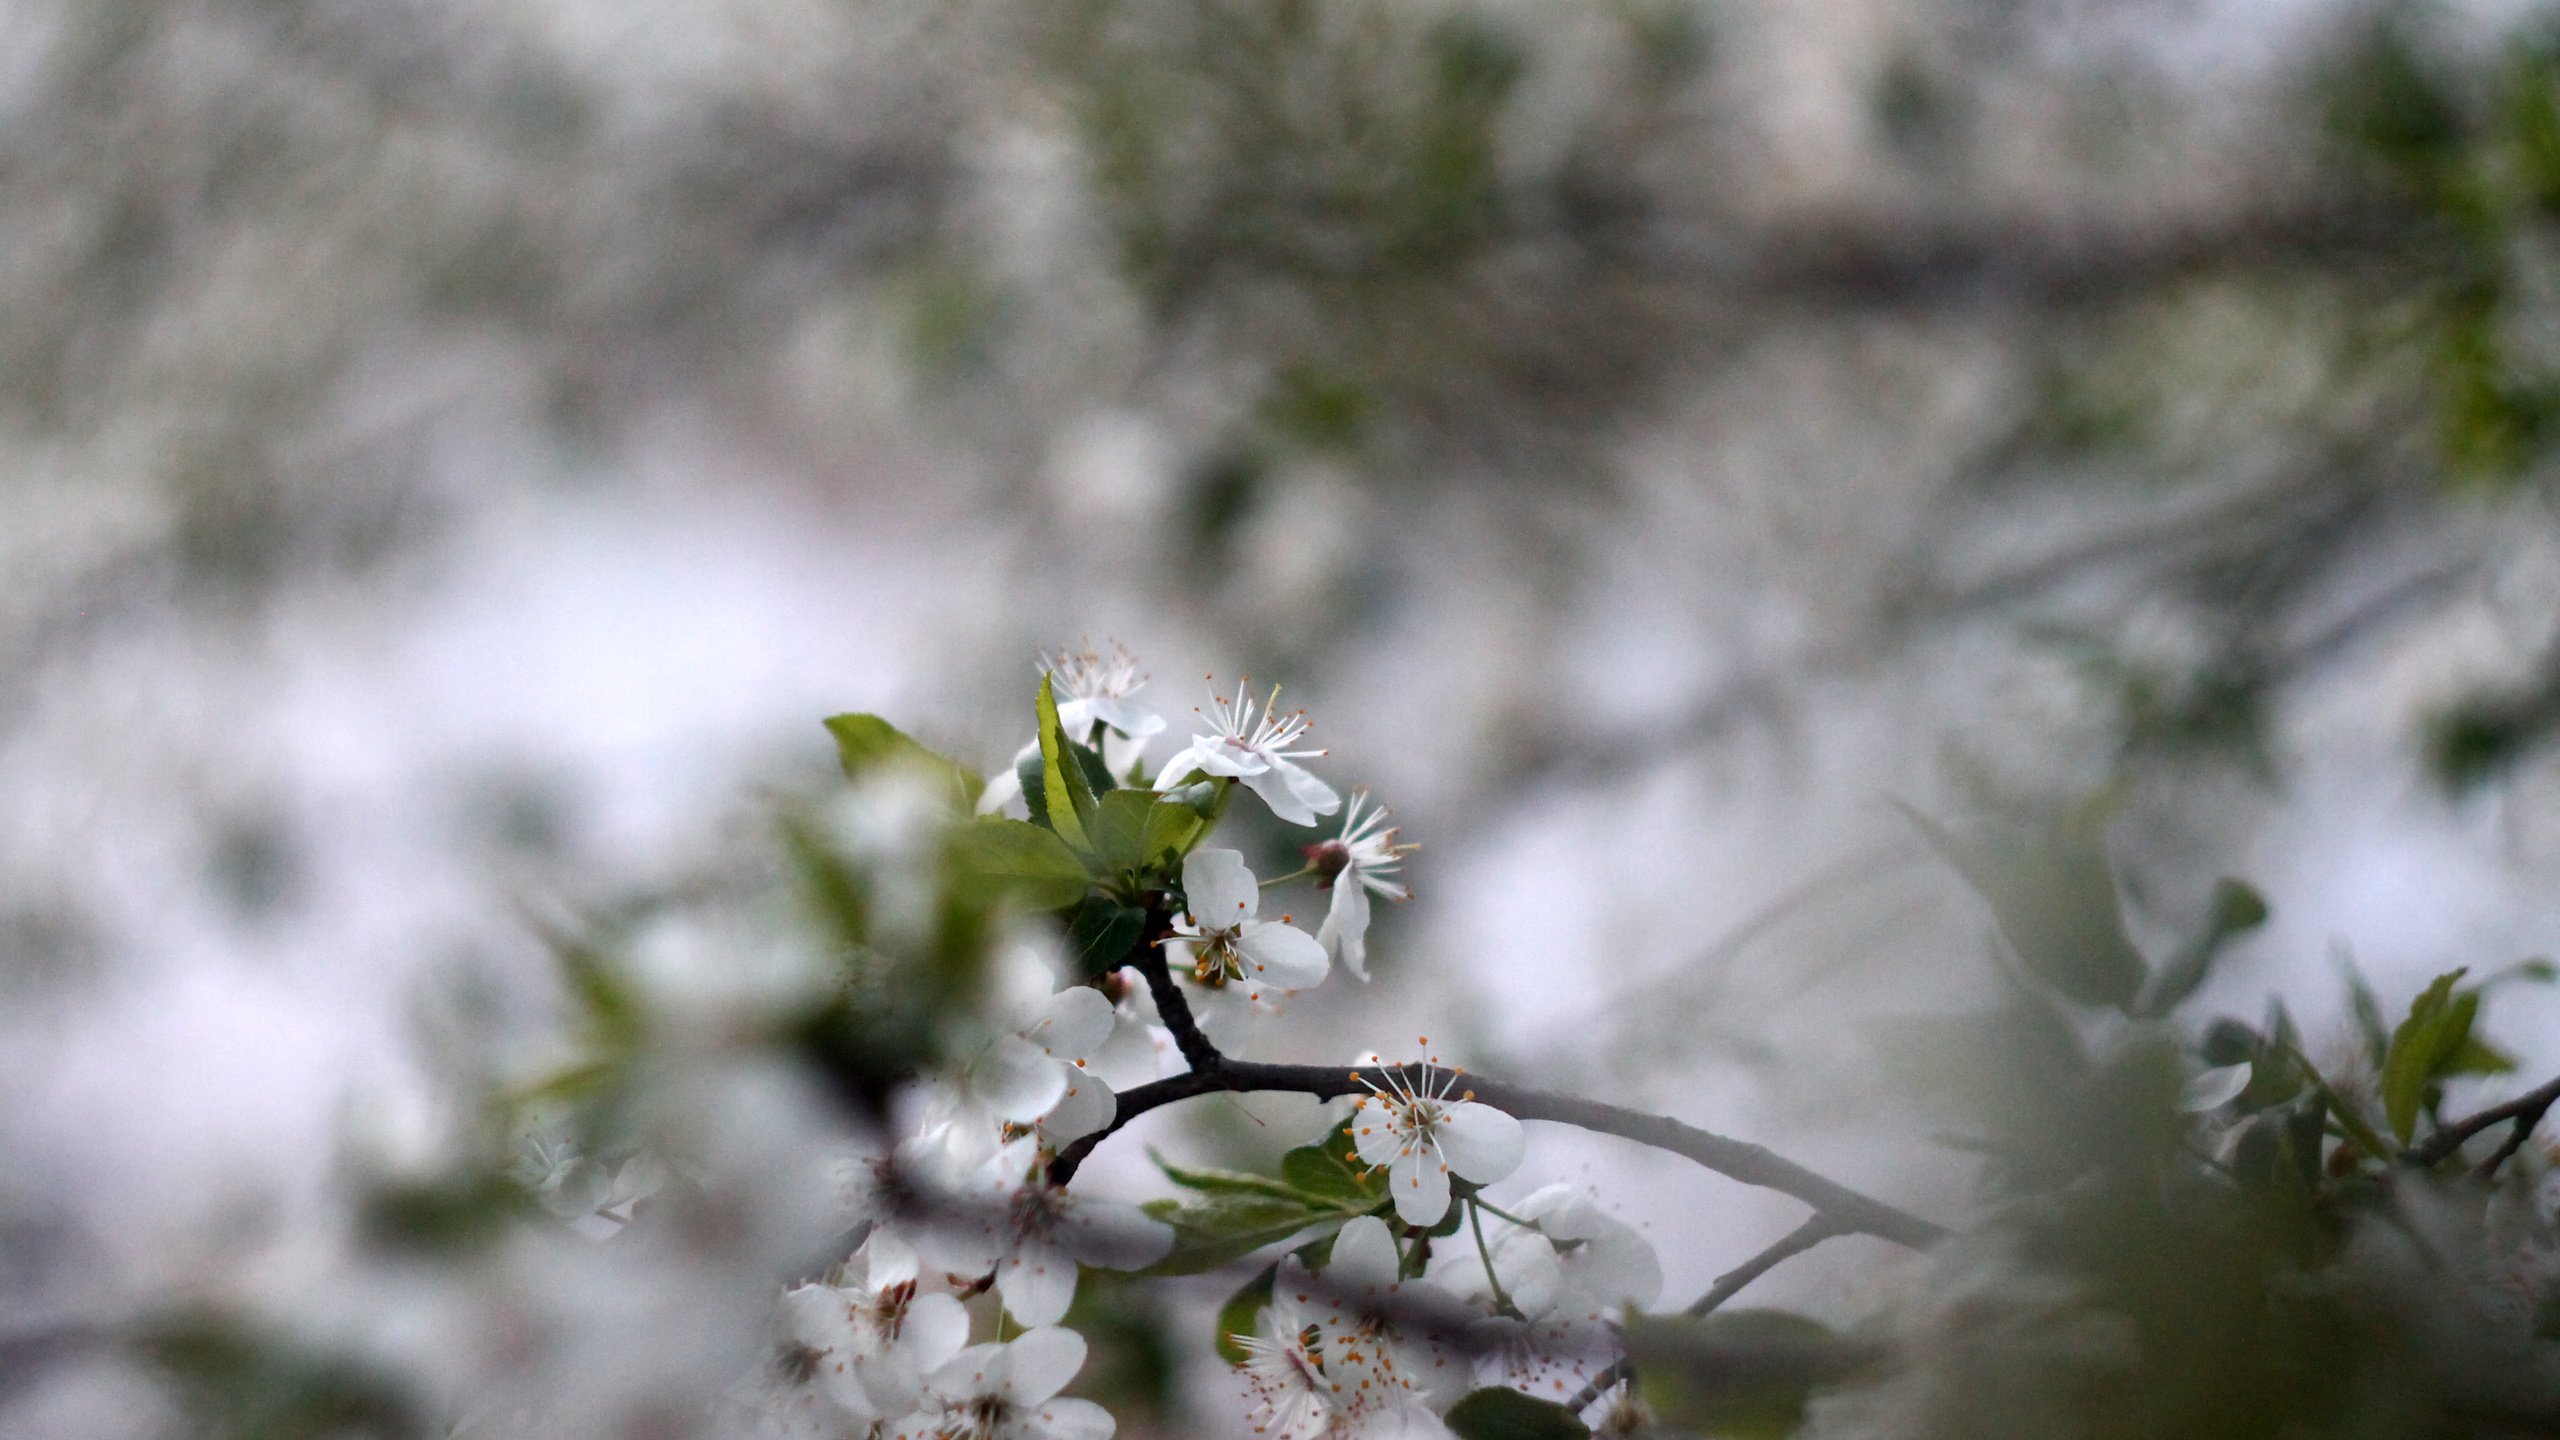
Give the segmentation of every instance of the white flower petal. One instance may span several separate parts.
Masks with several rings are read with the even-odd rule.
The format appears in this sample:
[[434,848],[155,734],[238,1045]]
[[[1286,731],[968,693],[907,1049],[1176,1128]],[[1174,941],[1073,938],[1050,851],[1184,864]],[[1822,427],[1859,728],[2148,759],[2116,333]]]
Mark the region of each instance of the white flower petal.
[[1317,939],[1287,923],[1256,923],[1239,937],[1237,948],[1245,962],[1244,977],[1268,988],[1293,991],[1311,988],[1321,983],[1330,968],[1325,948]]
[[1379,1291],[1397,1282],[1401,1269],[1401,1260],[1385,1222],[1374,1216],[1361,1216],[1345,1224],[1337,1235],[1323,1276],[1338,1292]]
[[1400,1154],[1389,1166],[1390,1191],[1398,1216],[1409,1225],[1429,1226],[1437,1223],[1447,1211],[1450,1195],[1449,1172],[1436,1147],[1416,1145],[1407,1153]]
[[917,1295],[909,1302],[897,1345],[900,1350],[910,1355],[920,1370],[931,1371],[966,1348],[971,1324],[964,1304],[954,1296],[937,1292]]
[[1111,1002],[1095,989],[1077,985],[1048,997],[1035,1010],[1036,1017],[1023,1036],[1056,1060],[1073,1061],[1097,1054],[1116,1028],[1116,1012]]
[[886,1230],[875,1229],[864,1242],[857,1255],[863,1262],[866,1287],[874,1293],[917,1279],[921,1270],[916,1251],[904,1241]]
[[935,1370],[927,1378],[926,1385],[931,1394],[946,1402],[963,1403],[975,1396],[992,1392],[1008,1379],[1010,1368],[1005,1345],[997,1342],[987,1342],[967,1347]]
[[1063,1066],[1062,1071],[1068,1082],[1067,1089],[1058,1104],[1039,1121],[1038,1130],[1051,1143],[1065,1143],[1108,1127],[1117,1114],[1117,1101],[1111,1086],[1087,1070]]
[[998,1269],[996,1286],[1006,1309],[1018,1323],[1031,1326],[1055,1325],[1066,1314],[1077,1288],[1078,1268],[1074,1257],[1062,1246],[1044,1238],[1028,1237],[1019,1242]]
[[1259,895],[1257,883],[1238,851],[1223,849],[1200,849],[1185,858],[1182,877],[1190,915],[1204,929],[1226,930],[1258,913]]
[[[1507,1296],[1520,1311],[1531,1317],[1541,1316],[1553,1306],[1565,1277],[1555,1246],[1545,1237],[1534,1232],[1515,1230],[1498,1238],[1491,1248],[1492,1261]],[[1483,1257],[1472,1257],[1471,1274],[1467,1275],[1471,1290],[1482,1281]]]
[[814,1350],[853,1354],[857,1340],[849,1314],[849,1298],[842,1291],[821,1284],[805,1284],[786,1291],[779,1302],[779,1316],[784,1331],[793,1341]]
[[[1246,778],[1267,774],[1271,763],[1258,754],[1243,750],[1210,737],[1201,737],[1195,741],[1190,753],[1195,756],[1197,768],[1210,775],[1225,778]],[[1174,773],[1169,766],[1166,773]]]
[[1479,1184],[1490,1184],[1509,1176],[1520,1164],[1525,1154],[1525,1136],[1520,1121],[1490,1106],[1468,1101],[1449,1103],[1433,1132],[1450,1167],[1461,1177]]
[[1191,745],[1171,756],[1156,773],[1155,788],[1162,790],[1175,788],[1188,780],[1193,773],[1203,770],[1203,744],[1198,738]]
[[1388,1103],[1374,1096],[1361,1098],[1355,1109],[1351,1127],[1354,1145],[1363,1163],[1372,1167],[1387,1165],[1398,1157],[1402,1147],[1396,1133]]
[[1221,989],[1190,988],[1187,994],[1197,1025],[1207,1039],[1221,1051],[1232,1055],[1242,1051],[1252,1039],[1256,1029],[1257,1013],[1248,995],[1241,989],[1229,987]]
[[999,1119],[1027,1124],[1047,1112],[1063,1096],[1067,1083],[1056,1062],[1036,1046],[1016,1035],[999,1036],[979,1063],[972,1067],[970,1078],[977,1101]]
[[1275,757],[1271,762],[1273,771],[1281,777],[1295,800],[1317,814],[1332,814],[1341,807],[1341,797],[1332,787],[1293,761]]
[[1071,1397],[1047,1401],[1036,1413],[1035,1429],[1046,1440],[1111,1440],[1116,1428],[1114,1418],[1105,1408],[1094,1402]]
[[1318,810],[1297,794],[1288,777],[1279,767],[1288,762],[1275,762],[1259,772],[1242,774],[1243,782],[1260,797],[1275,816],[1292,825],[1311,826],[1316,822]]
[[1124,735],[1135,738],[1151,736],[1162,731],[1166,725],[1163,717],[1149,707],[1116,696],[1102,696],[1090,701],[1093,715]]
[[1044,1327],[1030,1330],[1004,1347],[1010,1372],[1006,1386],[1017,1405],[1036,1406],[1051,1399],[1075,1376],[1087,1357],[1087,1341],[1075,1331]]
[[1365,983],[1368,978],[1365,968],[1365,934],[1370,921],[1371,910],[1366,885],[1352,882],[1348,874],[1336,879],[1327,916],[1317,937],[1321,945],[1339,959],[1346,969]]

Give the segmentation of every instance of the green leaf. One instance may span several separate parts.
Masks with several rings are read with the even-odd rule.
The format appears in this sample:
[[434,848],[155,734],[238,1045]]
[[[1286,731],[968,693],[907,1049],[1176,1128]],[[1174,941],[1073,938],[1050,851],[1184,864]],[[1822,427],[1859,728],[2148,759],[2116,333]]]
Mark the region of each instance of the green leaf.
[[2438,976],[2413,1002],[2409,1014],[2393,1034],[2379,1084],[2386,1117],[2397,1139],[2405,1145],[2410,1139],[2427,1090],[2446,1063],[2459,1053],[2467,1040],[2477,1009],[2477,993],[2456,997],[2453,987],[2467,970],[2460,969]]
[[1853,1372],[1866,1356],[1813,1319],[1764,1309],[1734,1309],[1696,1318],[1681,1316],[1629,1316],[1626,1332],[1627,1353],[1639,1377],[1644,1397],[1664,1423],[1721,1436],[1783,1437],[1798,1428],[1806,1401],[1818,1387]]
[[2262,896],[2246,883],[2226,877],[2216,883],[2205,931],[2190,942],[2149,981],[2136,1012],[2153,1018],[2169,1013],[2203,984],[2212,964],[2229,942],[2264,925],[2271,914]]
[[1261,1196],[1307,1205],[1307,1198],[1285,1181],[1256,1173],[1209,1167],[1179,1166],[1158,1156],[1151,1155],[1160,1170],[1175,1184],[1208,1194],[1240,1194]]
[[2041,833],[2010,832],[1960,836],[1907,806],[1899,806],[1932,845],[1986,901],[2004,938],[2029,972],[2066,997],[2086,1005],[2132,1010],[2146,979],[2147,966],[2127,936],[2112,871],[2100,845],[2075,827],[2053,827]]
[[1185,843],[1200,827],[1200,819],[1189,806],[1166,802],[1147,790],[1120,788],[1099,796],[1091,829],[1097,865],[1106,874],[1156,867],[1170,872]]
[[1289,1150],[1281,1159],[1281,1176],[1298,1192],[1349,1210],[1366,1213],[1388,1200],[1385,1174],[1363,1166],[1356,1159],[1347,1121],[1321,1141]]
[[989,815],[952,828],[946,842],[946,860],[956,885],[981,891],[990,900],[1008,901],[1040,911],[1073,905],[1087,894],[1091,883],[1082,859],[1053,832],[1023,821]]
[[1068,927],[1069,948],[1076,975],[1083,977],[1103,975],[1123,964],[1144,933],[1146,911],[1099,895],[1089,895],[1070,912]]
[[2342,954],[2340,962],[2349,991],[2350,1004],[2359,1036],[2365,1048],[2368,1063],[2379,1069],[2386,1059],[2389,1047],[2390,1029],[2382,1014],[2378,1000],[2370,986]]
[[1157,1275],[1188,1275],[1218,1269],[1271,1244],[1290,1239],[1312,1225],[1341,1223],[1346,1217],[1339,1212],[1315,1209],[1295,1197],[1238,1193],[1210,1194],[1194,1200],[1159,1199],[1142,1204],[1143,1211],[1174,1227],[1175,1241],[1166,1257],[1142,1273]]
[[1052,678],[1044,673],[1037,692],[1036,704],[1045,816],[1050,828],[1080,852],[1093,849],[1085,827],[1095,805],[1091,787],[1079,766],[1067,762],[1067,738],[1063,735],[1054,698]]
[[885,768],[902,765],[912,767],[928,777],[957,812],[971,813],[984,789],[983,777],[924,746],[874,714],[850,713],[828,717],[823,723],[837,743],[840,765],[848,779],[858,780]]
[[1258,1316],[1272,1298],[1278,1266],[1274,1261],[1229,1297],[1218,1313],[1215,1346],[1219,1356],[1232,1364],[1243,1364],[1251,1354],[1238,1340],[1256,1335]]
[[2460,1047],[2439,1066],[2439,1076],[2444,1077],[2509,1073],[2516,1068],[2516,1062],[2510,1057],[2474,1036],[2467,1036]]
[[2286,1041],[2280,1048],[2322,1102],[2350,1145],[2372,1160],[2387,1161],[2393,1152],[2364,1118],[2336,1092],[2294,1042]]
[[1451,1408],[1445,1418],[1448,1429],[1462,1440],[1579,1440],[1591,1433],[1575,1414],[1556,1402],[1538,1399],[1508,1388],[1488,1387],[1472,1391]]

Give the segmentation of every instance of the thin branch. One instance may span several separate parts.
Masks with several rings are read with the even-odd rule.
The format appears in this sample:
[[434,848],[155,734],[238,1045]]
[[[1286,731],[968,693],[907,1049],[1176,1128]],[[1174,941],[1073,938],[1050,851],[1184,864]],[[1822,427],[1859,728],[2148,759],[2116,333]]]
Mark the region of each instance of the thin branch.
[[2529,1134],[2560,1099],[2560,1078],[2556,1078],[2511,1100],[2441,1126],[2423,1142],[2409,1148],[2402,1156],[2404,1163],[2414,1168],[2429,1168],[2450,1157],[2472,1138],[2502,1123],[2515,1122],[2518,1136],[2500,1156],[2511,1155],[2523,1142],[2520,1137]]
[[[1684,1309],[1683,1315],[1701,1318],[1719,1308],[1755,1280],[1787,1260],[1845,1232],[1829,1217],[1818,1212],[1798,1227],[1740,1265],[1718,1277],[1711,1288]],[[1632,1365],[1623,1356],[1611,1363],[1563,1405],[1577,1415],[1601,1398],[1608,1390],[1632,1377]]]
[[1776,1266],[1844,1232],[1831,1218],[1817,1212],[1797,1228],[1742,1264],[1718,1277],[1711,1288],[1682,1312],[1690,1316],[1703,1316],[1716,1310],[1744,1288]]
[[[1541,1120],[1614,1135],[1685,1157],[1742,1183],[1787,1193],[1808,1203],[1844,1232],[1869,1233],[1911,1248],[1925,1248],[1946,1236],[1944,1228],[1830,1180],[1760,1146],[1709,1132],[1667,1117],[1469,1074],[1462,1081],[1469,1097],[1523,1120]],[[1431,1083],[1422,1064],[1357,1067],[1271,1064],[1228,1059],[1200,1035],[1159,950],[1133,960],[1147,977],[1175,1039],[1193,1069],[1119,1094],[1112,1124],[1069,1145],[1050,1165],[1049,1181],[1065,1185],[1097,1144],[1152,1109],[1211,1092],[1287,1092],[1324,1099],[1369,1093],[1363,1075],[1380,1081],[1395,1073],[1417,1088]]]

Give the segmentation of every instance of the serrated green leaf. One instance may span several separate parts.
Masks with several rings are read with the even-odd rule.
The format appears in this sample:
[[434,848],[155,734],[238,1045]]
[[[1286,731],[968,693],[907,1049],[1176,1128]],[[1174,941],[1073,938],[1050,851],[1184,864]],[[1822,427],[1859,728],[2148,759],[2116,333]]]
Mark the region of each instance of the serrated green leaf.
[[1099,895],[1089,895],[1070,912],[1068,928],[1069,952],[1076,976],[1087,977],[1102,975],[1124,964],[1144,933],[1146,911]]
[[1992,833],[1960,836],[1909,807],[1899,806],[1934,848],[1986,902],[2004,939],[2028,972],[2079,1004],[2133,1010],[2149,969],[2128,938],[2111,868],[2102,848],[2090,837],[2059,826],[2041,833]]
[[2459,969],[2437,977],[2413,1002],[2409,1013],[2392,1036],[2380,1083],[2386,1118],[2397,1139],[2405,1145],[2410,1139],[2427,1090],[2443,1066],[2466,1042],[2477,1007],[2477,994],[2456,998],[2453,987],[2467,970]]
[[1237,1290],[1222,1306],[1217,1317],[1215,1346],[1219,1356],[1232,1364],[1243,1364],[1251,1354],[1238,1340],[1256,1335],[1258,1317],[1272,1297],[1278,1266],[1275,1261]]
[[841,769],[849,779],[858,780],[891,766],[908,765],[928,777],[958,814],[972,813],[985,785],[982,776],[922,745],[877,715],[850,712],[826,718],[823,724],[836,741]]
[[1045,770],[1040,753],[1035,749],[1018,757],[1013,768],[1031,821],[1046,828],[1053,828],[1049,819],[1044,778]]
[[1485,1387],[1469,1393],[1450,1409],[1445,1418],[1448,1429],[1462,1440],[1580,1440],[1591,1432],[1573,1412],[1554,1402],[1538,1399],[1505,1387]]
[[1188,1275],[1220,1268],[1271,1244],[1290,1239],[1315,1224],[1340,1224],[1346,1217],[1337,1211],[1317,1210],[1296,1197],[1236,1193],[1206,1195],[1189,1201],[1164,1199],[1147,1202],[1140,1208],[1175,1229],[1175,1241],[1166,1257],[1142,1273],[1156,1275]]
[[1051,676],[1043,675],[1036,696],[1036,705],[1044,813],[1050,829],[1079,851],[1091,851],[1092,844],[1085,826],[1094,808],[1094,796],[1079,767],[1067,761],[1067,744],[1057,712]]
[[990,901],[1005,901],[1040,911],[1073,905],[1087,894],[1091,883],[1082,860],[1057,834],[1027,822],[989,815],[952,828],[946,840],[946,857],[954,885]]

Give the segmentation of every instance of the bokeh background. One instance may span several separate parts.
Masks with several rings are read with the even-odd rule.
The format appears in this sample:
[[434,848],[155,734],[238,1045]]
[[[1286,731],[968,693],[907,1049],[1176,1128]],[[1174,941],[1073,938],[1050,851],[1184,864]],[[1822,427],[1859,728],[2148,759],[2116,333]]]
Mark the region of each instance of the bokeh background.
[[[764,844],[770,798],[821,784],[834,762],[820,716],[871,710],[988,767],[1020,745],[1040,648],[1125,641],[1177,719],[1246,672],[1312,713],[1328,779],[1372,786],[1422,848],[1372,947],[1377,981],[1303,996],[1264,1054],[1333,1059],[1420,1032],[1469,1062],[1741,1133],[1922,1211],[1960,1194],[1965,1171],[1875,1055],[1884,1018],[1984,992],[1986,917],[1893,808],[2104,809],[2143,942],[2188,932],[2220,875],[2248,878],[2276,913],[2214,976],[2211,1005],[2250,1017],[2277,991],[2316,1040],[2343,1023],[2342,957],[2397,1006],[2442,968],[2506,964],[2559,943],[2560,775],[2539,749],[2560,713],[2560,533],[2549,500],[2560,390],[2560,27],[2531,5],[2158,0],[1076,0],[1045,6],[869,0],[11,0],[0,26],[0,1315],[77,1316],[257,1266],[327,1211],[348,1127],[436,1088],[440,1033],[536,1034],[559,1001],[527,918],[667,885]],[[1591,1177],[1656,1237],[1678,1298],[1795,1222],[1787,1204],[1606,1144],[1541,1135],[1537,1166]],[[12,1383],[0,1433],[103,1435],[126,1390],[75,1370]],[[1884,1248],[1844,1241],[1775,1282],[1818,1308],[1873,1282]],[[1250,1151],[1288,1111],[1236,1104],[1163,1126],[1157,1143]],[[2533,1069],[2560,1060],[2554,999],[2517,991],[2502,1031]],[[1139,1145],[1093,1174],[1144,1189]]]

